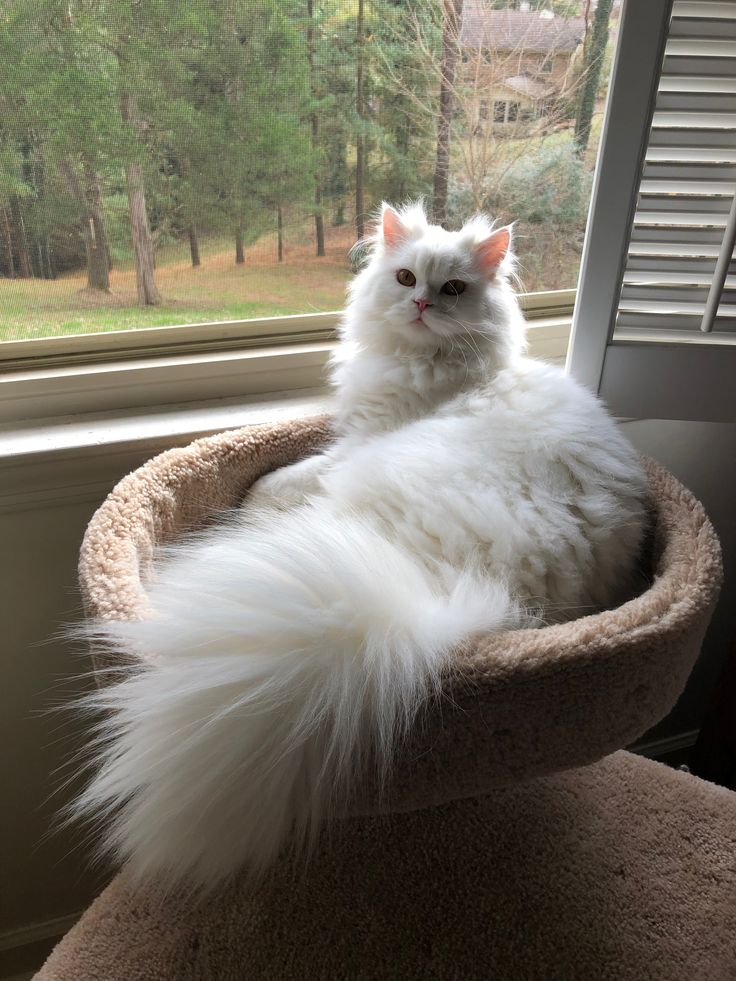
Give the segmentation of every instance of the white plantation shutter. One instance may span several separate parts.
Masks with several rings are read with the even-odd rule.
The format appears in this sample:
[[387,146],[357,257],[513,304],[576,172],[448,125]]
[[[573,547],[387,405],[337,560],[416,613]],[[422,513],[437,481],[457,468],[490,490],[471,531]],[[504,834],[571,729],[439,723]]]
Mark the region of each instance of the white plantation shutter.
[[615,413],[630,416],[722,420],[736,420],[736,270],[733,259],[736,222],[736,1],[682,0],[630,0],[624,11],[582,266],[569,362],[570,371],[603,395]]

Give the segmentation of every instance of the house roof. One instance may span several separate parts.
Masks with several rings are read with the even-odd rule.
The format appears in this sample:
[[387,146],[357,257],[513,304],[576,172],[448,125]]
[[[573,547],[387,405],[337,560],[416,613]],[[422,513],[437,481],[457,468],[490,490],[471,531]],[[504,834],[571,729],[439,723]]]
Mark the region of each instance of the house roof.
[[567,20],[559,17],[540,16],[540,11],[493,10],[489,8],[485,0],[466,0],[463,10],[460,43],[467,47],[487,48],[493,50],[521,50],[547,53],[560,52],[573,52],[582,41],[585,31],[585,21],[581,18]]
[[504,78],[501,84],[510,89],[533,100],[538,100],[551,97],[555,94],[555,89],[525,74]]

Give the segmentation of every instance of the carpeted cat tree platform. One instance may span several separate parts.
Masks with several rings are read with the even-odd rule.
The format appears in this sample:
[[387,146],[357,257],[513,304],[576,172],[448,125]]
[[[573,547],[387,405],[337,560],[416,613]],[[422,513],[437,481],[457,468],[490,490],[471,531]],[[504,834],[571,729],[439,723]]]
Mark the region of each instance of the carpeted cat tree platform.
[[[667,471],[649,462],[652,526],[640,593],[621,607],[562,625],[474,638],[444,682],[444,696],[431,705],[397,763],[393,783],[380,797],[366,784],[350,814],[327,831],[307,866],[285,859],[257,889],[240,880],[199,905],[182,896],[133,891],[121,873],[62,941],[37,976],[40,981],[360,979],[479,979],[541,981],[725,981],[736,978],[736,794],[616,749],[633,742],[672,707],[697,656],[718,590],[722,573],[717,538],[699,503]],[[330,436],[326,419],[228,432],[161,455],[121,482],[91,521],[81,554],[80,577],[87,612],[96,618],[136,618],[147,610],[142,586],[156,548],[240,501],[257,476],[319,449]]]

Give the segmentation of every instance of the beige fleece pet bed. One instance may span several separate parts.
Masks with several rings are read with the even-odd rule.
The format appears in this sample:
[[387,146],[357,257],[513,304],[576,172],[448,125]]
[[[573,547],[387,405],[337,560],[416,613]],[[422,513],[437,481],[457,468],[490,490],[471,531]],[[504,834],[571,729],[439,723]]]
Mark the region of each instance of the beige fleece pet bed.
[[[424,806],[474,794],[518,779],[591,762],[632,742],[667,713],[682,690],[700,647],[721,579],[720,550],[716,536],[700,504],[670,474],[654,463],[647,464],[652,491],[653,533],[646,575],[654,580],[644,593],[618,609],[560,625],[477,638],[468,651],[458,653],[458,674],[445,678],[445,697],[433,706],[397,764],[394,783],[384,804],[390,810]],[[241,503],[249,487],[260,475],[318,450],[329,438],[329,421],[323,418],[230,431],[162,454],[120,482],[91,521],[81,550],[80,583],[88,616],[127,620],[146,614],[143,584],[155,547],[201,525],[218,512]],[[368,787],[359,808],[371,811],[375,802]]]
[[[393,783],[381,799],[366,785],[349,819],[332,828],[307,872],[284,863],[255,895],[240,883],[199,910],[180,897],[130,894],[124,875],[114,882],[53,954],[38,979],[207,978],[393,978],[668,979],[736,977],[732,935],[736,922],[736,874],[733,857],[736,796],[621,752],[589,767],[560,774],[561,770],[593,763],[637,738],[672,707],[698,654],[722,578],[718,540],[699,503],[665,469],[647,462],[651,491],[652,532],[642,593],[619,608],[562,625],[475,638],[444,682],[444,697],[432,704],[397,762]],[[227,432],[160,455],[120,483],[90,522],[81,553],[80,579],[86,610],[93,618],[137,618],[147,610],[143,584],[156,548],[242,501],[250,484],[261,474],[318,450],[331,436],[326,418]],[[695,970],[699,944],[708,946],[708,970]],[[688,833],[697,819],[699,838]]]

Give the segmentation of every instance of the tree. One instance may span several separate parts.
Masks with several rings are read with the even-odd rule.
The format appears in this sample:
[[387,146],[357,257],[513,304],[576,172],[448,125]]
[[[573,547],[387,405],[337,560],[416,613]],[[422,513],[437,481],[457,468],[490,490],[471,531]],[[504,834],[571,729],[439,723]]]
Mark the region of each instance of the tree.
[[441,71],[437,128],[437,142],[432,205],[433,220],[439,224],[445,224],[447,217],[448,188],[450,165],[450,140],[453,112],[457,62],[459,53],[459,38],[463,7],[463,0],[443,0],[443,27],[441,61]]
[[[19,202],[33,194],[32,189],[23,178],[20,154],[12,144],[0,142],[0,229],[4,245],[6,274],[11,278],[18,276],[29,275],[30,268],[26,250],[19,251],[17,237],[17,227],[16,218]],[[25,257],[25,263],[19,263],[19,257]]]
[[365,128],[366,124],[365,89],[365,0],[358,0],[358,9],[356,29],[356,111],[357,121],[356,144],[355,195],[356,225],[358,238],[363,239],[365,232],[365,196],[366,140]]
[[613,0],[599,0],[594,14],[591,36],[586,38],[581,77],[581,82],[574,135],[578,155],[582,157],[586,152],[590,137],[592,121],[608,36],[608,28]]
[[[315,157],[320,155],[320,118],[317,93],[317,88],[315,54],[315,16],[313,0],[307,0],[307,55],[309,70],[309,82],[311,105],[310,111],[311,143]],[[316,254],[319,258],[325,256],[324,220],[322,210],[322,176],[320,167],[315,181],[314,196],[314,214]]]
[[[134,252],[137,292],[140,305],[158,305],[162,301],[155,279],[155,265],[153,244],[146,207],[146,202],[142,163],[133,159],[128,162],[125,170],[129,208],[131,238]],[[144,125],[139,114],[135,97],[131,91],[125,89],[121,96],[121,114],[124,121],[139,135],[143,133]]]
[[82,165],[72,155],[68,155],[59,162],[61,172],[65,178],[70,192],[78,206],[80,215],[80,228],[85,248],[87,267],[87,288],[106,292],[110,291],[108,250],[100,187],[98,179],[88,160]]
[[368,182],[375,200],[403,201],[409,198],[428,197],[431,192],[436,152],[438,93],[441,79],[440,60],[442,29],[442,11],[439,4],[425,2],[410,4],[388,0],[371,26],[375,68],[371,78],[371,96],[375,106],[372,121],[376,151]]

